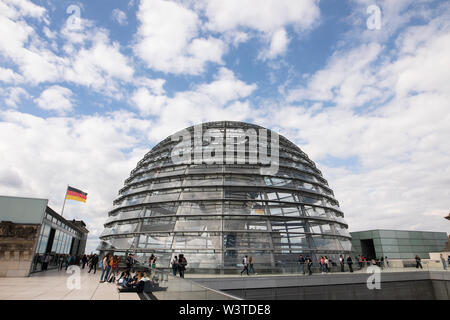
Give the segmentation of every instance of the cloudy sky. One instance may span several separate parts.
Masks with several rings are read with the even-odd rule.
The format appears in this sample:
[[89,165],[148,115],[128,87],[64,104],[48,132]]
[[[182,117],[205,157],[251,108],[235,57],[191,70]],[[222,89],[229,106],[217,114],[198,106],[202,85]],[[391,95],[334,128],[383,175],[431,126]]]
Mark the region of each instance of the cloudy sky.
[[252,122],[277,131],[299,145],[321,169],[340,203],[351,231],[378,228],[450,232],[450,224],[442,217],[450,212],[450,3],[446,1],[416,0],[300,0],[205,0],[165,1],[161,0],[101,1],[0,0],[0,194],[48,198],[53,209],[61,211],[67,184],[88,192],[87,204],[68,200],[64,217],[84,219],[90,231],[88,250],[94,250],[113,200],[136,164],[154,145],[167,136],[190,125],[212,120],[232,120]]

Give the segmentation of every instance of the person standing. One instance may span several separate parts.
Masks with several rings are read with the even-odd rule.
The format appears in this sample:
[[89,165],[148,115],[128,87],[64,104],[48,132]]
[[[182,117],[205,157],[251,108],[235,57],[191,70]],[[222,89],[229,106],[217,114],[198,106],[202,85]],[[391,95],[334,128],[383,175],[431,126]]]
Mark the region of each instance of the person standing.
[[421,259],[417,254],[415,258],[416,262],[416,268],[424,269],[423,268],[421,263]]
[[106,254],[102,261],[102,272],[99,283],[100,282],[101,283],[105,282],[108,277],[109,273],[111,269],[110,262],[110,255],[108,254]]
[[132,268],[133,269],[134,269],[133,266],[134,262],[133,255],[130,253],[126,259],[126,267],[129,272],[133,272]]
[[313,264],[312,259],[308,256],[306,259],[307,266],[308,270],[308,275],[312,275],[312,268]]
[[440,253],[440,258],[443,265],[444,270],[447,270],[447,265],[445,260],[442,253],[441,255]]
[[325,260],[323,256],[321,256],[319,262],[319,269],[321,272],[322,275],[324,273],[325,265],[324,267],[325,261]]
[[81,260],[82,262],[82,269],[84,269],[87,262],[87,258],[86,254],[84,254]]
[[243,270],[241,272],[241,277],[243,272],[244,272],[248,273],[246,274],[249,275],[248,264],[248,257],[247,255],[243,258],[242,262],[243,266]]
[[178,268],[178,257],[176,256],[175,255],[172,261],[172,266],[173,276],[176,276]]
[[112,282],[113,284],[116,279],[118,270],[119,258],[118,256],[113,256],[113,257],[110,261],[111,270],[110,275],[110,277],[108,281],[110,283]]
[[341,268],[341,272],[345,272],[345,270],[344,263],[345,265],[344,257],[341,255],[340,254],[339,260]]
[[154,257],[151,264],[151,278],[153,281],[154,274],[155,276],[156,268],[156,264],[157,258],[155,255]]
[[386,255],[384,259],[386,267],[387,268],[389,268],[390,267],[388,258]]
[[71,264],[72,255],[71,257],[71,255],[67,255],[67,258],[65,262],[65,270],[67,270],[69,265]]
[[90,263],[90,267],[88,272],[89,274],[91,270],[94,269],[94,274],[96,273],[97,265],[99,261],[99,259],[97,255],[98,254],[94,254],[91,259]]
[[351,256],[349,255],[347,259],[347,263],[349,267],[350,272],[353,273],[352,265],[353,263]]
[[305,275],[305,267],[306,259],[302,256],[304,255],[300,255],[298,262],[300,263],[300,266],[302,274]]
[[42,268],[42,270],[45,270],[43,271],[47,270],[50,259],[49,255],[47,254],[45,254],[43,261]]

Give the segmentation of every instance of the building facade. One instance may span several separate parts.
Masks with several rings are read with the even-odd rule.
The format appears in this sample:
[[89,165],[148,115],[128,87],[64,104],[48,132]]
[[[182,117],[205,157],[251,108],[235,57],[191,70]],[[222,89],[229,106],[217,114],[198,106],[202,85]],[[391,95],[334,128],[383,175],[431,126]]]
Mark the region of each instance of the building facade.
[[45,265],[48,269],[57,268],[61,260],[66,259],[68,255],[78,256],[84,253],[88,231],[83,221],[68,221],[62,217],[49,207],[47,199],[24,198],[16,197],[0,196],[0,277],[16,277],[27,276],[33,272],[38,272],[44,270],[45,255],[49,261]]
[[[342,212],[332,190],[313,161],[296,145],[274,132],[258,126],[241,122],[221,121],[190,127],[162,141],[146,154],[131,173],[109,213],[98,250],[118,254],[135,253],[138,260],[145,262],[152,253],[158,257],[158,267],[169,267],[173,257],[181,253],[187,258],[190,270],[217,273],[235,272],[240,267],[244,256],[253,257],[256,269],[268,272],[284,272],[296,266],[300,254],[315,260],[323,254],[337,262],[339,255],[351,252],[350,234]],[[261,160],[269,157],[271,162]],[[176,157],[182,155],[183,162]]]
[[407,231],[399,230],[367,230],[369,231],[351,232],[354,254],[358,255],[362,255],[368,259],[386,257],[390,259],[414,259],[416,255],[423,259],[430,259],[429,252],[438,252],[444,250],[446,246],[447,236],[446,232]]

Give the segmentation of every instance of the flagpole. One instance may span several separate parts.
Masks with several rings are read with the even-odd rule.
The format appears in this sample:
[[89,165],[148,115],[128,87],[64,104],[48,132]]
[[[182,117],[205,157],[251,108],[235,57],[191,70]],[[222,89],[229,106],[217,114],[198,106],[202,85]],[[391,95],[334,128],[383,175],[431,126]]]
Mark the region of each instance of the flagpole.
[[62,218],[63,214],[65,206],[67,196],[67,192],[69,185],[67,185],[66,193],[64,199],[63,207],[61,212],[61,216]]

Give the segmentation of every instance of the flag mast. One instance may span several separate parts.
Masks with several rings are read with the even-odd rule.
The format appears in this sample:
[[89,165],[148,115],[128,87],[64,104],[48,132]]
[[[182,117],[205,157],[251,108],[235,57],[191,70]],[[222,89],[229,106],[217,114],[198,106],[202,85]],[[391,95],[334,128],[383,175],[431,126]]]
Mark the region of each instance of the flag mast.
[[61,216],[63,216],[63,214],[65,206],[67,196],[67,192],[69,185],[67,185],[66,193],[64,199],[63,207],[61,212]]

